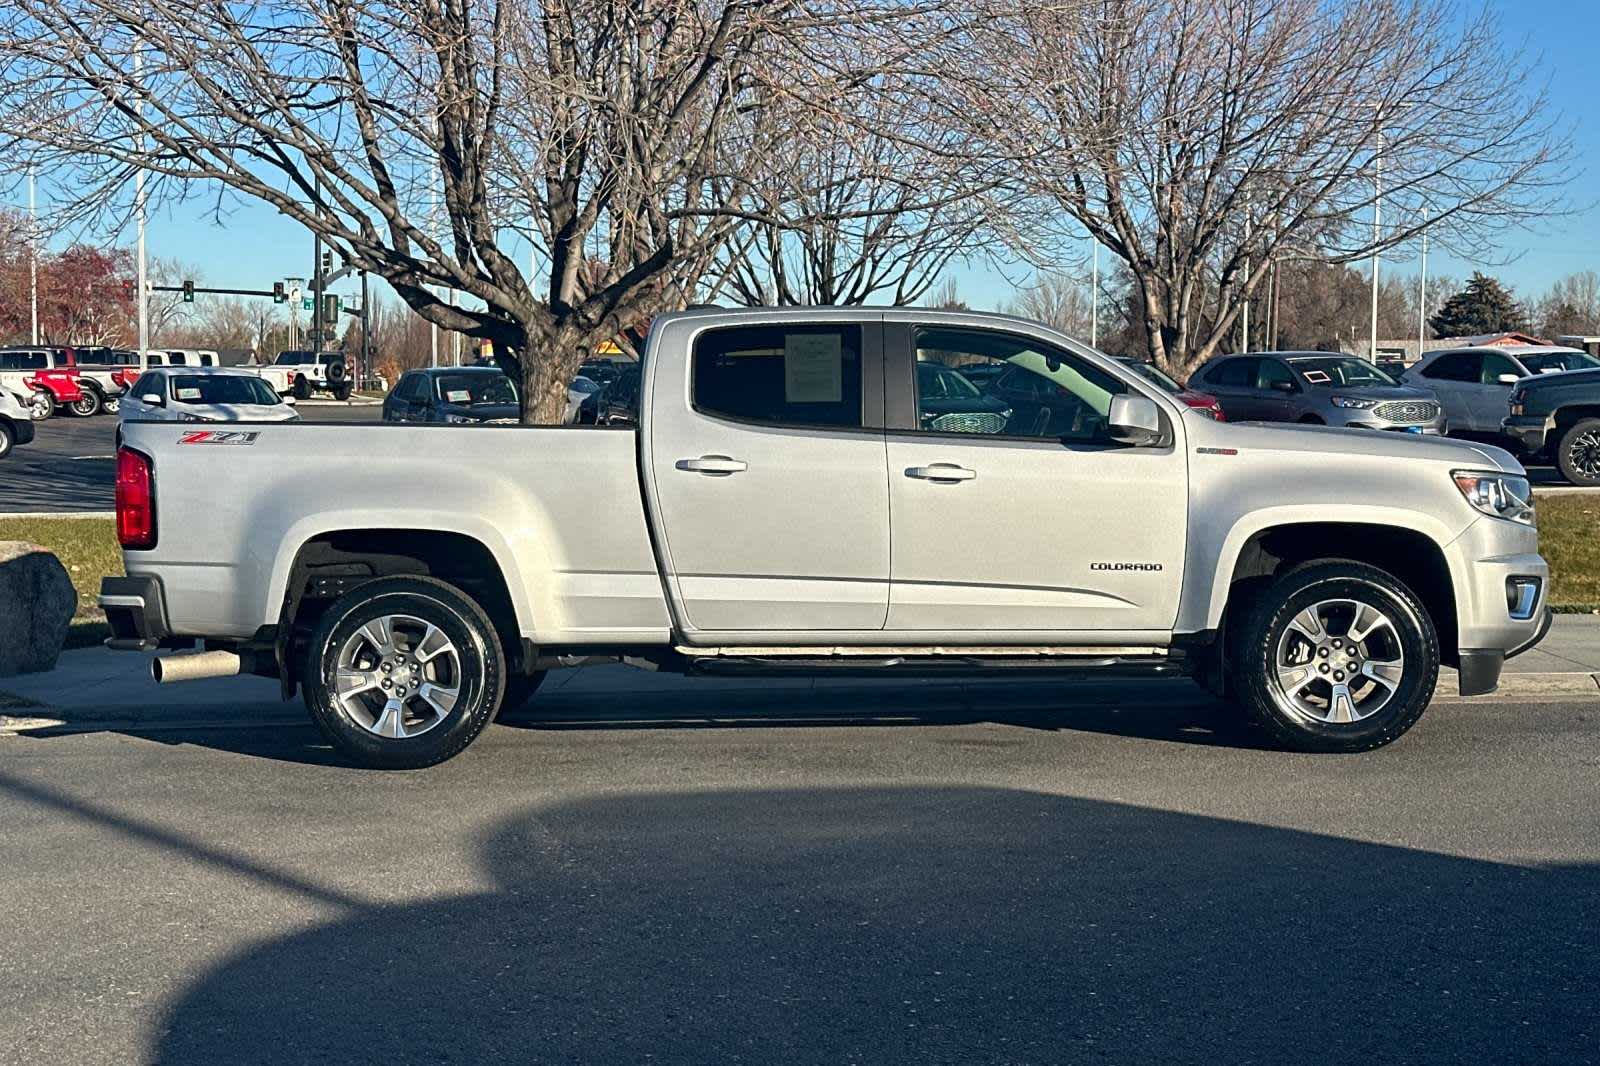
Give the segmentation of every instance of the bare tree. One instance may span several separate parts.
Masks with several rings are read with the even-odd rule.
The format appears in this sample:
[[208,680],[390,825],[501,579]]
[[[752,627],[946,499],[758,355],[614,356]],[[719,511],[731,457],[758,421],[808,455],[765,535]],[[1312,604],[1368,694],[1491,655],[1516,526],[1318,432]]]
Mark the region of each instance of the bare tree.
[[1563,335],[1592,335],[1600,331],[1600,274],[1592,270],[1584,270],[1566,276],[1558,280],[1537,302],[1533,310],[1537,329],[1546,337],[1553,338]]
[[1091,287],[1081,279],[1059,273],[1045,273],[1038,276],[1033,284],[1021,290],[1016,298],[1005,306],[1006,313],[1037,320],[1074,336],[1087,337],[1091,331]]
[[[1529,69],[1488,14],[1466,18],[1449,0],[1377,0],[1332,4],[1316,0],[974,0],[992,11],[965,35],[960,77],[943,79],[950,123],[965,122],[975,148],[1004,160],[1076,242],[1085,230],[1131,267],[1148,354],[1179,378],[1222,346],[1275,259],[1296,257],[1348,263],[1414,240],[1426,226],[1435,244],[1470,251],[1499,228],[1546,212],[1556,203],[1567,142],[1553,130],[1543,95],[1506,82],[1506,69]],[[1381,192],[1383,222],[1375,234],[1371,216]]]
[[317,233],[352,264],[386,279],[406,303],[431,323],[494,342],[498,359],[523,382],[525,419],[556,421],[569,376],[598,342],[683,299],[737,220],[752,216],[747,177],[807,123],[825,121],[841,93],[865,84],[878,47],[852,43],[869,32],[890,43],[911,4],[890,0],[584,0],[428,0],[265,0],[249,5],[197,5],[184,0],[11,0],[0,17],[0,159],[72,178],[57,194],[66,217],[127,217],[131,174],[146,172],[152,199],[222,193],[262,201]]

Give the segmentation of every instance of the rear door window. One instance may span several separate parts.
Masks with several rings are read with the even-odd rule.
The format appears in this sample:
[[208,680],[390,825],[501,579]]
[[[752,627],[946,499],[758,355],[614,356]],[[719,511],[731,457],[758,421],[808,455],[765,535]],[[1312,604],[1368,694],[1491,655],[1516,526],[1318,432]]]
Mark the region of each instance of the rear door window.
[[1208,372],[1205,379],[1208,383],[1225,388],[1249,389],[1255,386],[1256,367],[1259,360],[1250,358],[1229,359],[1216,365]]
[[1439,356],[1420,372],[1423,377],[1443,381],[1477,382],[1481,379],[1482,357],[1479,353],[1467,352],[1455,352]]
[[692,401],[697,411],[713,416],[763,424],[853,429],[863,427],[861,329],[854,325],[797,325],[741,327],[707,330],[695,340],[692,358]]

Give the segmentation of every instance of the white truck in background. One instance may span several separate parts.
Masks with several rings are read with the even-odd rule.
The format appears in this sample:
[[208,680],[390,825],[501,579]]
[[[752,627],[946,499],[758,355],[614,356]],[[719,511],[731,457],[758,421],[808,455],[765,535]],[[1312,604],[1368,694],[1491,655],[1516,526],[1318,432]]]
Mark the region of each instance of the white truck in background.
[[[234,424],[218,430],[129,421],[118,457],[117,514],[127,576],[105,579],[101,599],[119,648],[205,648],[153,660],[158,681],[252,671],[304,689],[312,716],[338,750],[363,766],[424,767],[461,751],[503,707],[526,701],[548,669],[613,660],[693,673],[1058,674],[1066,676],[1187,676],[1232,699],[1277,743],[1295,750],[1361,752],[1402,736],[1429,705],[1442,663],[1457,667],[1462,694],[1492,692],[1506,658],[1536,643],[1548,628],[1547,583],[1525,471],[1503,450],[1451,440],[1304,426],[1217,423],[1115,361],[1034,321],[927,309],[698,310],[658,318],[646,343],[637,426]],[[929,395],[923,364],[994,366],[984,391]]]

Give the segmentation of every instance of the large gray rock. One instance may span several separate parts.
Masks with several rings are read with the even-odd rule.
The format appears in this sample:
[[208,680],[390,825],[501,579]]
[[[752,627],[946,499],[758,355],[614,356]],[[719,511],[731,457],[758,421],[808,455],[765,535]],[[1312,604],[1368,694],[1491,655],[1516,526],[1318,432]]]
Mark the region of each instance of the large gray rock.
[[43,547],[25,542],[0,541],[0,677],[54,669],[77,603],[76,593],[66,570],[56,556]]

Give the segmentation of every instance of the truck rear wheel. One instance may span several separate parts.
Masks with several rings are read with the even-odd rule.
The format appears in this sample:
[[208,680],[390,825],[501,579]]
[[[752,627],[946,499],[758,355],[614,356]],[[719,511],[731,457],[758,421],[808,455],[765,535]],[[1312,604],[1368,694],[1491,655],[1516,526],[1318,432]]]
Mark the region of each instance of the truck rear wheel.
[[385,769],[413,769],[434,765],[459,753],[482,732],[500,703],[506,680],[502,652],[493,624],[478,604],[456,587],[433,578],[397,577],[368,581],[337,600],[322,617],[309,643],[304,679],[311,716],[334,747],[361,766]]
[[80,417],[91,417],[100,413],[103,406],[100,394],[94,387],[85,386],[80,389],[80,397],[68,405],[69,411],[74,415]]
[[1583,486],[1600,486],[1600,418],[1583,418],[1567,428],[1555,446],[1555,459],[1562,475],[1573,484]]
[[1253,599],[1238,630],[1233,656],[1234,689],[1251,719],[1283,747],[1306,752],[1359,752],[1387,745],[1409,730],[1421,716],[1435,692],[1440,660],[1437,634],[1425,608],[1404,584],[1380,569],[1353,561],[1321,561],[1303,564],[1288,570]]

